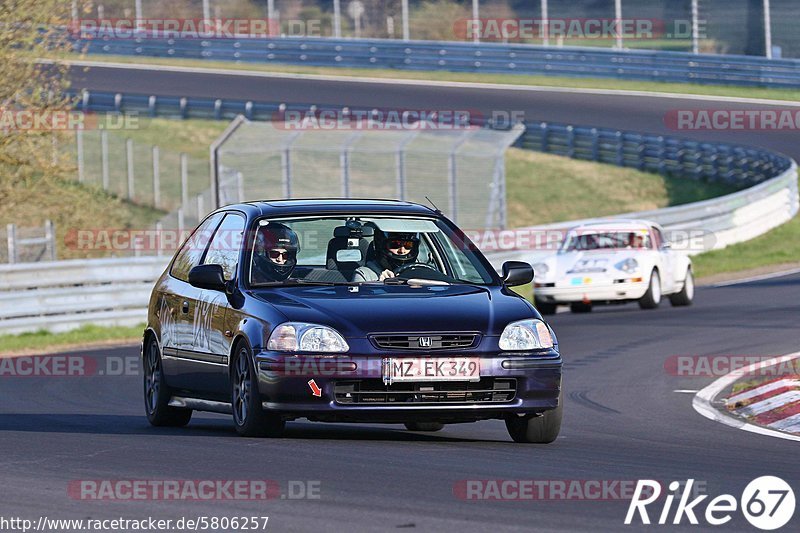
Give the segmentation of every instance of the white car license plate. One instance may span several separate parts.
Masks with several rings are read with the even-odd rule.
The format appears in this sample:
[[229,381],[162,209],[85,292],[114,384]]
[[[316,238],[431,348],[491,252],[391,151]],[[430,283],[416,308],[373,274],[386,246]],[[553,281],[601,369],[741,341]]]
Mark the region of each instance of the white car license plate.
[[394,382],[451,381],[480,381],[480,357],[458,357],[440,358],[418,357],[400,357],[398,358],[384,358],[383,363],[383,382],[390,384]]

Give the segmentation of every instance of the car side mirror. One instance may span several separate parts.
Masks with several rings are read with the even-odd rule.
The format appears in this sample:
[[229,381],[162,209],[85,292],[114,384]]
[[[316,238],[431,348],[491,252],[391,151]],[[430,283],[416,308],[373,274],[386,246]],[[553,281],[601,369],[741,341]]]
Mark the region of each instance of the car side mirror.
[[198,288],[218,291],[222,292],[226,292],[226,283],[224,277],[224,273],[221,265],[215,264],[207,264],[205,265],[199,265],[192,268],[189,273],[189,283],[193,286]]
[[503,281],[506,286],[517,286],[524,285],[531,282],[534,277],[534,271],[529,263],[517,261],[506,261],[502,267],[502,275]]

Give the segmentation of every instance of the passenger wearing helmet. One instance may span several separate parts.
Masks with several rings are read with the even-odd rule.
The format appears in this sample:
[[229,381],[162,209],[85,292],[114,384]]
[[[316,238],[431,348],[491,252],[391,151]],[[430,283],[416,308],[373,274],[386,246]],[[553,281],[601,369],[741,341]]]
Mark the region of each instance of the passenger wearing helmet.
[[253,257],[253,271],[251,277],[252,283],[259,283],[279,281],[284,281],[290,277],[297,263],[297,254],[300,248],[297,234],[287,226],[279,223],[269,223],[264,226],[260,226],[257,232]]
[[375,258],[367,261],[366,265],[358,268],[355,272],[353,281],[357,282],[374,281],[382,281],[396,276],[396,271],[402,266],[412,264],[417,261],[419,250],[419,235],[415,233],[385,232],[376,229],[374,239]]

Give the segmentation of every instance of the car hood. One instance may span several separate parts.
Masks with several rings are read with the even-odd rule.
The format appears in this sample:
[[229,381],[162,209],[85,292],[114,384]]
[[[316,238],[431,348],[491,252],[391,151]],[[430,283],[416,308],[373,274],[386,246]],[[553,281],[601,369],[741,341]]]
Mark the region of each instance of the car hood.
[[291,321],[324,324],[335,328],[346,337],[363,337],[371,333],[410,332],[475,331],[485,335],[499,336],[509,322],[537,316],[536,312],[525,300],[500,287],[487,288],[464,285],[414,287],[408,286],[361,285],[355,293],[349,286],[279,287],[253,290],[253,296],[277,309]]

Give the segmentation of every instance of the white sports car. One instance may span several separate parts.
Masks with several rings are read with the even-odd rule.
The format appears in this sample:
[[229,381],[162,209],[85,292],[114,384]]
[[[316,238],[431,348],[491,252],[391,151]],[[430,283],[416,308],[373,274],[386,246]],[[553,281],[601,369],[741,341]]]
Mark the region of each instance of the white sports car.
[[663,229],[656,223],[640,220],[607,220],[582,225],[569,230],[557,253],[545,258],[534,265],[535,277],[534,292],[536,308],[543,314],[553,314],[559,304],[568,304],[573,312],[589,312],[594,304],[623,303],[637,300],[642,309],[654,309],[659,305],[663,296],[668,296],[673,307],[691,305],[694,294],[694,285],[691,260],[686,254],[673,250],[664,237]]

